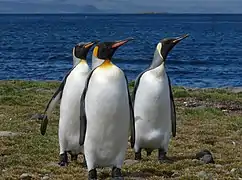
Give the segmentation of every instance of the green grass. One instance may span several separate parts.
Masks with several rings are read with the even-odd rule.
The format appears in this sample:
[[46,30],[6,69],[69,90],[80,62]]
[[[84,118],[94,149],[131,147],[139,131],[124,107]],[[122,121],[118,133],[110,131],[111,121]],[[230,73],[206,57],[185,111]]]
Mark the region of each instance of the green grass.
[[[126,179],[140,178],[153,180],[158,179],[200,179],[197,175],[199,171],[204,171],[214,179],[235,179],[242,178],[242,93],[232,93],[226,90],[218,89],[199,89],[193,90],[180,87],[173,87],[178,119],[177,137],[173,138],[170,144],[168,155],[176,160],[173,164],[159,164],[157,161],[157,151],[153,152],[151,157],[146,157],[144,152],[142,161],[132,165],[123,165],[123,172]],[[8,131],[21,133],[13,137],[0,137],[0,179],[19,179],[20,175],[24,173],[29,173],[33,175],[32,179],[39,179],[46,174],[50,175],[50,179],[87,179],[87,170],[81,167],[82,156],[79,157],[78,162],[71,162],[68,167],[63,168],[53,165],[58,162],[59,149],[58,140],[58,108],[56,108],[49,122],[46,135],[42,136],[40,133],[40,121],[31,119],[31,116],[36,113],[42,113],[48,101],[60,83],[58,82],[18,81],[0,81],[0,131]],[[213,153],[216,164],[210,164],[206,165],[191,159],[197,152],[205,148],[209,149]],[[99,178],[109,179],[110,175],[110,169],[103,169],[98,172]],[[134,155],[133,150],[129,148],[126,154],[126,159],[134,159]],[[237,168],[234,172],[230,172],[233,168]],[[130,84],[131,90],[134,84]],[[221,167],[215,165],[220,163]]]

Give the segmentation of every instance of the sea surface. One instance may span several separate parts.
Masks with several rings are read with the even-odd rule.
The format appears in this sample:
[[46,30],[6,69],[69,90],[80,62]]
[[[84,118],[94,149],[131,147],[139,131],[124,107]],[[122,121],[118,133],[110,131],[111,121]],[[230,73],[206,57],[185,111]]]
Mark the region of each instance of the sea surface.
[[[115,53],[113,62],[123,69],[127,75],[129,80],[135,79],[139,73],[150,65],[156,45],[163,38],[174,37],[189,33],[190,37],[177,44],[170,53],[166,61],[167,72],[171,79],[173,85],[204,88],[209,87],[221,87],[242,86],[242,15],[204,15],[198,14],[192,15],[166,14],[148,15],[150,14],[138,15],[109,15],[101,14],[97,15],[79,14],[67,15],[64,14],[60,15],[0,15],[0,80],[14,79],[31,80],[61,80],[64,76],[72,67],[72,49],[78,42],[97,40],[106,41],[121,40],[128,37],[132,37],[136,39],[119,48]],[[91,53],[90,52],[88,59],[90,64]]]

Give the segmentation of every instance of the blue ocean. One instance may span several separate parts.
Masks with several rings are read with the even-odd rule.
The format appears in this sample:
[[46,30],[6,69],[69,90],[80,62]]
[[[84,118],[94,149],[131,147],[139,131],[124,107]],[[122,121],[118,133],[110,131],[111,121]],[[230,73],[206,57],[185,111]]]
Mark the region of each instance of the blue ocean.
[[[65,14],[59,15],[0,15],[0,80],[14,79],[29,80],[61,80],[64,76],[72,67],[72,49],[78,42],[97,40],[106,41],[121,40],[128,37],[132,37],[136,39],[128,43],[117,50],[114,56],[113,62],[125,71],[129,80],[135,79],[139,73],[150,65],[156,45],[162,38],[179,36],[187,33],[191,36],[178,44],[170,53],[167,59],[167,71],[173,85],[202,88],[211,87],[221,87],[242,86],[242,15],[206,15],[196,14],[190,15],[182,14],[142,14],[138,15],[78,14],[69,15]],[[91,59],[91,52],[88,57],[89,63]]]

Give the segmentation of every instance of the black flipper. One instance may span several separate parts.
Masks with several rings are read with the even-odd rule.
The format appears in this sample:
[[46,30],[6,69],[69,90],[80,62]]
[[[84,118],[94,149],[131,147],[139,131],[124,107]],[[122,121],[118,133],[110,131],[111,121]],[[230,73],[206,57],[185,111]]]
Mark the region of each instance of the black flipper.
[[74,68],[74,66],[66,75],[63,79],[60,85],[48,103],[44,112],[44,113],[41,124],[40,130],[42,135],[44,135],[46,132],[48,122],[48,118],[50,117],[52,111],[55,107],[58,101],[59,102],[61,100],[63,91],[66,81],[67,78],[71,72]]
[[148,71],[149,69],[146,70],[140,73],[137,77],[135,81],[134,88],[132,94],[132,101],[134,104],[135,98],[135,96],[139,85],[140,79],[144,73]]
[[81,147],[84,144],[86,131],[87,122],[85,108],[85,99],[88,88],[89,82],[91,77],[93,73],[97,67],[95,68],[91,71],[87,77],[81,98],[80,103],[80,132],[79,143]]
[[131,148],[133,148],[135,143],[135,120],[133,106],[129,90],[128,81],[127,77],[125,76],[127,75],[124,75],[126,80],[127,86],[128,97],[129,101],[130,113],[130,123],[131,137],[130,142],[131,144]]
[[168,80],[170,93],[171,107],[171,116],[172,130],[172,134],[174,138],[176,135],[176,112],[174,100],[172,91],[170,79],[168,75],[167,74]]

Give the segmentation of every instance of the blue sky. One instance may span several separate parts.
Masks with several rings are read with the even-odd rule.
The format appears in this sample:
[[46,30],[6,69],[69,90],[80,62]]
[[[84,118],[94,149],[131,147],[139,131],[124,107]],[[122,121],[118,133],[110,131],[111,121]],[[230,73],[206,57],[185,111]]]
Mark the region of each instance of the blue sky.
[[35,1],[31,0],[0,0],[0,3],[4,1],[6,4],[0,4],[0,12],[7,9],[12,9],[9,7],[14,6],[15,1],[16,2],[26,3],[26,11],[30,10],[32,6],[28,6],[28,2],[33,4],[38,3],[43,5],[42,10],[50,4],[54,3],[56,7],[60,7],[64,8],[64,5],[68,4],[67,9],[68,7],[71,12],[71,8],[75,6],[92,5],[103,11],[124,12],[136,12],[157,11],[161,12],[182,13],[242,13],[242,0],[39,0]]

